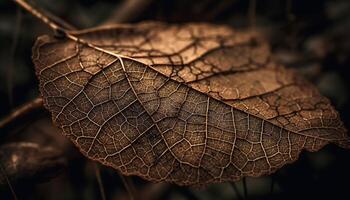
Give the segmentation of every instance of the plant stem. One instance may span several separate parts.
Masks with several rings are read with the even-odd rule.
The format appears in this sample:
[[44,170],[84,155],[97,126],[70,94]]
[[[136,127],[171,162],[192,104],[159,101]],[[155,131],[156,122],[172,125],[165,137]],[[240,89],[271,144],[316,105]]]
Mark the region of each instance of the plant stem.
[[24,0],[14,0],[19,6],[26,10],[33,15],[42,21],[49,26],[54,30],[59,32],[61,29],[64,32],[71,30],[76,30],[76,28],[58,17],[52,14],[45,11],[45,13],[42,11],[40,11],[34,7]]
[[37,98],[23,105],[16,109],[9,115],[0,121],[0,129],[4,129],[6,126],[24,116],[36,110],[43,108],[43,100],[41,97],[37,97]]

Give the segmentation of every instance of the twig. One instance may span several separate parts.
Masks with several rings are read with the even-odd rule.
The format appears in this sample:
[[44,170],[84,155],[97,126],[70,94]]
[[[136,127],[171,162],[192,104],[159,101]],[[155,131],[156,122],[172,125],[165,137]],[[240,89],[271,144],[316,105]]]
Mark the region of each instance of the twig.
[[[34,7],[24,0],[14,0],[19,6],[26,10],[33,15],[49,26],[52,29],[57,32],[66,34],[69,30],[75,30],[70,28],[73,28],[71,27],[65,27],[67,26],[56,21],[59,18],[57,17],[52,18],[53,17],[48,16]],[[55,18],[57,19],[55,20],[54,18]],[[53,16],[52,14],[51,16]],[[63,21],[62,19],[61,21]]]
[[36,110],[43,108],[43,100],[41,97],[37,97],[37,98],[25,104],[18,108],[9,115],[0,121],[0,129],[2,129],[12,122],[17,120],[25,115],[26,115]]
[[128,193],[129,197],[130,200],[134,200],[136,199],[134,195],[135,193],[134,194],[135,189],[134,186],[129,178],[124,176],[118,171],[118,175],[119,175],[123,183],[125,188]]
[[125,0],[120,4],[122,5],[118,5],[118,8],[114,10],[108,18],[102,23],[101,22],[102,25],[106,24],[119,23],[127,22],[133,19],[138,15],[148,8],[148,6],[154,1],[152,0]]
[[80,43],[86,45],[90,47],[106,53],[117,57],[122,63],[122,58],[120,57],[126,57],[115,53],[111,51],[106,50],[86,41],[86,40],[77,37],[76,35],[72,34],[71,30],[68,29],[55,22],[55,21],[48,16],[47,16],[24,0],[14,0],[17,4],[27,11],[40,20],[45,24],[50,27],[53,31],[57,33],[62,34],[62,36],[72,40],[78,43]]
[[[35,11],[39,14],[46,17],[51,21],[63,28],[67,30],[77,30],[77,28],[69,23],[54,15],[48,11],[41,8],[40,8],[34,4],[30,5],[24,0],[13,0],[22,7],[29,11],[28,9],[31,9],[31,11]],[[30,13],[34,14],[31,12],[30,12]],[[33,8],[36,7],[35,9]]]
[[94,165],[96,178],[98,183],[101,196],[101,198],[102,200],[106,200],[106,197],[104,188],[100,172],[100,170],[97,164],[95,162]]

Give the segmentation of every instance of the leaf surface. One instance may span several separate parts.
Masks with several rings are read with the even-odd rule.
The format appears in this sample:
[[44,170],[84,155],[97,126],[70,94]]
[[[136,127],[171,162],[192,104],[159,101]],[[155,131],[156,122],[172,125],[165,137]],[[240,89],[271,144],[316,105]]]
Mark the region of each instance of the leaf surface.
[[142,23],[134,25],[118,25],[74,32],[70,32],[78,41],[47,36],[39,37],[33,49],[33,60],[46,106],[51,113],[53,120],[83,153],[87,157],[119,170],[126,175],[138,175],[148,180],[173,182],[182,185],[201,185],[216,182],[237,180],[244,176],[258,176],[270,174],[287,163],[295,161],[303,148],[315,152],[329,142],[348,149],[350,143],[346,131],[337,113],[328,100],[324,97],[310,84],[291,70],[277,64],[271,58],[268,45],[253,33],[236,31],[225,26],[202,24],[171,25],[159,23]]

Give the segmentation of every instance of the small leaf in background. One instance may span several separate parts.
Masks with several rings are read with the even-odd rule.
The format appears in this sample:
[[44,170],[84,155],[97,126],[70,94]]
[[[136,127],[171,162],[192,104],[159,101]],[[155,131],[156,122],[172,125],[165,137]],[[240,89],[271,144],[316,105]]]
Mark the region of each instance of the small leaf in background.
[[27,142],[17,142],[15,143],[11,143],[0,146],[0,163],[1,165],[0,184],[1,187],[6,187],[8,183],[6,179],[12,184],[28,182],[40,182],[49,180],[59,174],[66,165],[66,161],[61,152],[53,147],[45,146],[41,146],[35,143]]

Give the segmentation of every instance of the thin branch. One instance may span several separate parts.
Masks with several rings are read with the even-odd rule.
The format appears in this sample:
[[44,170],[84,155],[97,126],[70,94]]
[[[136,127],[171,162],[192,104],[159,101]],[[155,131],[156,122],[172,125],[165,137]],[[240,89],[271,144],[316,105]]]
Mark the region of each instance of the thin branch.
[[[19,6],[26,10],[33,15],[49,26],[52,29],[57,32],[62,33],[66,33],[70,30],[73,30],[68,27],[64,27],[66,26],[63,24],[61,24],[56,21],[57,20],[58,16],[53,18],[46,15],[41,11],[35,8],[27,2],[24,0],[14,0]],[[54,19],[55,18],[56,18],[56,20]],[[63,21],[62,19],[61,21]]]
[[[77,28],[69,23],[54,15],[46,10],[45,10],[41,8],[39,9],[38,7],[34,8],[34,6],[29,4],[29,3],[24,0],[14,0],[15,2],[35,16],[47,22],[47,23],[54,24],[58,27],[62,29],[62,28],[68,30],[77,30]],[[57,28],[54,28],[54,30],[57,30]]]
[[102,25],[107,24],[120,23],[127,22],[133,19],[138,15],[148,8],[149,6],[153,1],[154,0],[124,0],[111,14],[102,24]]
[[104,49],[94,45],[94,44],[88,42],[81,38],[78,38],[76,35],[72,34],[70,30],[68,30],[64,27],[60,26],[60,24],[58,24],[53,20],[41,12],[25,1],[23,0],[13,0],[20,6],[36,17],[48,26],[54,31],[57,33],[62,34],[62,36],[70,39],[74,41],[88,46],[95,49],[117,57],[121,62],[122,60],[120,59],[125,58],[132,59],[132,58],[114,53],[114,52],[107,50]]
[[129,198],[130,200],[134,200],[136,199],[134,195],[135,194],[135,190],[134,186],[132,182],[129,178],[124,176],[118,171],[118,175],[119,175],[122,181],[127,192],[129,196]]
[[101,198],[102,200],[106,200],[106,197],[104,188],[100,172],[99,165],[98,167],[97,163],[94,163],[95,172],[96,178],[98,183],[101,196]]
[[9,115],[0,121],[0,129],[3,129],[8,125],[14,121],[18,120],[18,119],[23,117],[23,116],[28,114],[39,109],[43,108],[43,99],[40,97],[37,98],[27,103],[16,109]]

